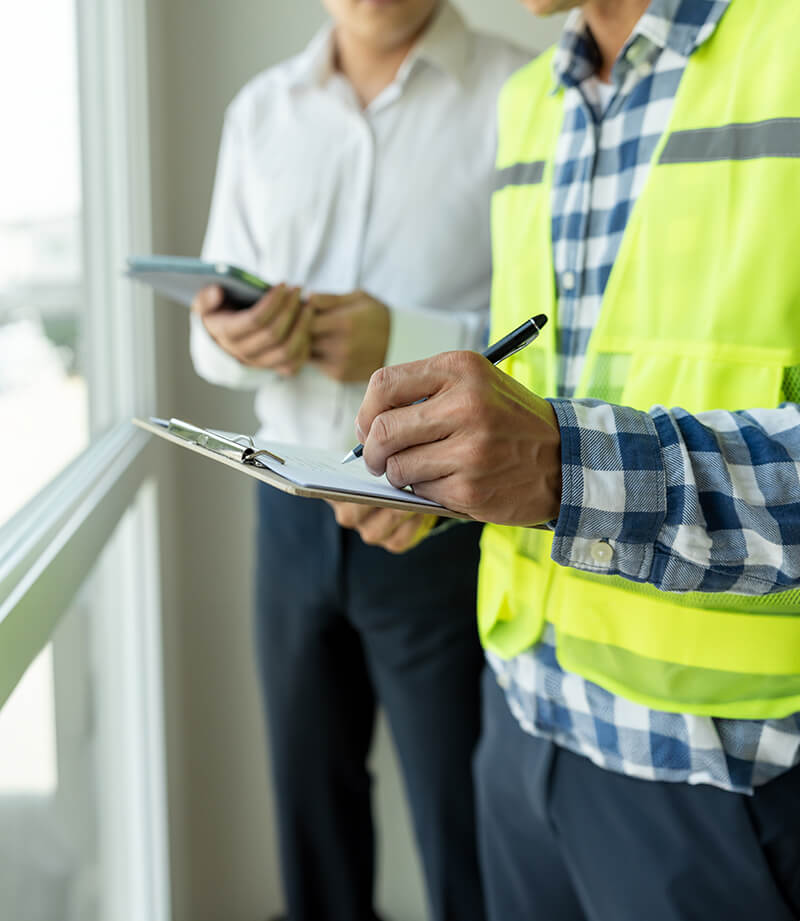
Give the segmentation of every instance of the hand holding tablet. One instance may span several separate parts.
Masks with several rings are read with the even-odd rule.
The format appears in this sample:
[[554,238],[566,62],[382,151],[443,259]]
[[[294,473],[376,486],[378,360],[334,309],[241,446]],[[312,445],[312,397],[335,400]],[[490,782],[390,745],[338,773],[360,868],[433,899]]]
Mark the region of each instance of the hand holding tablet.
[[232,309],[245,309],[251,306],[270,290],[271,285],[247,271],[223,262],[213,263],[194,258],[158,255],[129,256],[126,273],[127,277],[150,285],[157,293],[190,307],[196,295],[202,288],[217,284],[225,291],[226,307]]
[[310,328],[313,311],[301,297],[301,290],[284,284],[273,286],[247,271],[224,262],[210,262],[192,258],[150,255],[129,258],[126,276],[150,285],[156,292],[172,300],[189,306],[200,318],[207,332],[222,349],[244,365],[272,370],[283,376],[294,375],[310,357]]

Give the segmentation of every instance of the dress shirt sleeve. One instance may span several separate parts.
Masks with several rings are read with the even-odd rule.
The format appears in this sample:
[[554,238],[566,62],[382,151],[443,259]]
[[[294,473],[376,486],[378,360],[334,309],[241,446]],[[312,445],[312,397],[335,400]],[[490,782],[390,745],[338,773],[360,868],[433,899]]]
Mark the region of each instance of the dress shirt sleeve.
[[193,364],[197,373],[210,383],[234,389],[257,390],[267,381],[277,376],[271,371],[244,365],[220,347],[210,335],[198,315],[192,314],[190,333],[190,351]]
[[787,402],[777,408],[734,412],[712,411],[693,415],[681,409],[652,408],[648,413],[596,400],[551,400],[562,434],[562,505],[555,527],[552,557],[558,564],[650,583],[664,591],[730,592],[747,595],[762,595],[800,585],[800,404]]
[[394,365],[432,356],[440,352],[457,349],[483,350],[486,346],[489,313],[488,306],[485,310],[448,312],[429,309],[410,308],[406,309],[390,308],[391,323],[385,365]]
[[[224,124],[208,226],[202,252],[204,260],[228,262],[257,274],[258,250],[248,220],[243,189],[245,178],[244,159],[246,147],[241,117],[235,101],[228,112]],[[244,365],[220,347],[207,331],[200,318],[191,314],[190,351],[195,369],[200,376],[212,383],[236,389],[255,389],[274,376],[273,372]]]

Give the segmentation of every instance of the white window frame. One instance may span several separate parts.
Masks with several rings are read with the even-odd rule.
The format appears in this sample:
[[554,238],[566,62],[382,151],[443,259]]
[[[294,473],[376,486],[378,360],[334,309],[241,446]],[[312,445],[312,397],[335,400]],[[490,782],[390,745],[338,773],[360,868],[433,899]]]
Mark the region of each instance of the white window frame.
[[[92,442],[85,452],[0,528],[0,707],[51,636],[56,624],[92,570],[102,550],[126,512],[126,523],[115,558],[105,564],[103,582],[125,588],[115,600],[114,622],[125,629],[109,630],[110,619],[100,617],[93,641],[106,667],[97,680],[113,718],[102,728],[105,741],[99,753],[100,845],[103,881],[103,916],[120,921],[168,921],[170,910],[158,557],[158,483],[165,475],[146,435],[129,424],[131,416],[151,411],[156,399],[152,300],[148,293],[129,284],[120,273],[127,254],[151,250],[146,0],[77,0],[82,152],[85,276],[90,332],[87,357]],[[26,447],[32,463],[47,463],[47,435],[44,431],[40,442]]]

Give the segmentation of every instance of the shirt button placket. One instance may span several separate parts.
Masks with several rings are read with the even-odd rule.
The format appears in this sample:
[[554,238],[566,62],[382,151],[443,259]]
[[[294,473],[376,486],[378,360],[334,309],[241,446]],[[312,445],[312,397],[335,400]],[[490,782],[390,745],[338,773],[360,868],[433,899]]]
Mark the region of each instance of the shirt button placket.
[[362,139],[360,147],[362,151],[363,161],[363,169],[359,171],[360,175],[361,185],[358,191],[360,202],[358,213],[359,224],[358,231],[354,236],[354,244],[352,268],[352,283],[351,288],[355,290],[361,287],[364,271],[364,254],[366,246],[366,240],[371,212],[373,189],[375,177],[377,153],[375,136],[367,113],[359,113],[360,130]]

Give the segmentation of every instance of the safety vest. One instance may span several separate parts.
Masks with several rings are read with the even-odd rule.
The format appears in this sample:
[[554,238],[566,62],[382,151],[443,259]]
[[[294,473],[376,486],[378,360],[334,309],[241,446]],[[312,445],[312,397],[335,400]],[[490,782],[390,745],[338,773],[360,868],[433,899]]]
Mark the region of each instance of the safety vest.
[[[644,410],[658,404],[690,411],[776,407],[782,399],[786,371],[800,365],[800,81],[794,40],[800,21],[796,0],[734,0],[711,38],[692,54],[678,89],[670,122],[654,153],[645,186],[630,216],[589,346],[577,397],[594,397]],[[537,642],[547,621],[554,625],[559,664],[616,694],[657,709],[747,719],[778,718],[800,710],[800,589],[757,597],[720,593],[667,593],[647,584],[557,566],[550,558],[552,534],[538,530],[490,526],[484,529],[479,586],[479,626],[485,646],[508,659]],[[492,204],[493,251],[492,334],[496,339],[534,313],[545,312],[552,319],[537,342],[508,361],[503,369],[531,390],[546,396],[556,394],[556,299],[551,237],[551,198],[554,156],[563,118],[563,90],[553,93],[552,50],[513,75],[500,94],[497,184]],[[686,556],[702,564],[710,540],[702,526],[681,542]],[[800,543],[800,532],[780,535],[776,524],[776,542]],[[747,502],[749,481],[744,473],[737,492]],[[614,540],[600,547],[608,555],[614,550]]]

